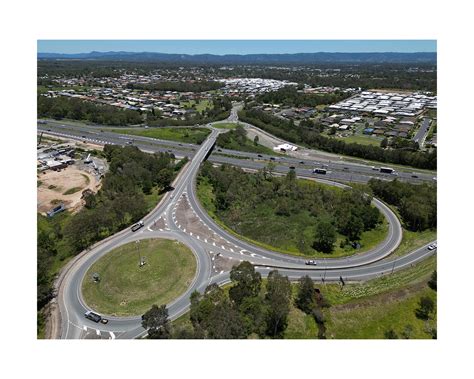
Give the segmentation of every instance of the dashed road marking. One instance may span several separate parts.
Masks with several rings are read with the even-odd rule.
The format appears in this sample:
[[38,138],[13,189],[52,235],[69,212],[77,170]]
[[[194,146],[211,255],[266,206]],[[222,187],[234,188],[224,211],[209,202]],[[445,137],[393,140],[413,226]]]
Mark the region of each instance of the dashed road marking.
[[115,334],[114,333],[110,331],[109,333],[111,337],[111,339],[115,339]]
[[100,330],[96,330],[96,334],[100,336],[101,335]]

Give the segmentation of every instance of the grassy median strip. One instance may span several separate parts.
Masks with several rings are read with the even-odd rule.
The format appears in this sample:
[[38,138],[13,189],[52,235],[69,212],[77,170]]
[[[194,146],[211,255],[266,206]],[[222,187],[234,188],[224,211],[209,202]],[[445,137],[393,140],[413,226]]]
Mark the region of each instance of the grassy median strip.
[[[183,244],[175,241],[160,239],[150,239],[126,244],[108,253],[93,264],[86,274],[82,286],[82,292],[84,300],[89,307],[105,315],[122,316],[142,315],[154,304],[160,305],[169,303],[184,293],[191,283],[195,275],[196,269],[196,261],[192,252]],[[139,268],[139,256],[144,257],[146,264]],[[92,277],[96,272],[99,276],[100,280],[96,283]]]
[[187,143],[200,144],[203,142],[210,133],[210,130],[203,128],[184,128],[162,127],[155,127],[157,128],[139,129],[112,129],[111,131],[115,133],[148,137],[153,138]]

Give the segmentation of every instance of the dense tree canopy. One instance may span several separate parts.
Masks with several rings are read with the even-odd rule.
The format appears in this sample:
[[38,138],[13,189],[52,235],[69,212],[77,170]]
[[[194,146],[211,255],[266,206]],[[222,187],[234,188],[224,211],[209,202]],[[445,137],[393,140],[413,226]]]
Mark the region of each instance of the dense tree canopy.
[[346,190],[329,187],[312,182],[297,180],[292,169],[286,177],[274,177],[267,169],[254,174],[245,173],[242,169],[224,165],[217,168],[206,162],[202,167],[198,181],[211,184],[213,194],[212,200],[216,215],[235,231],[250,238],[279,247],[284,243],[290,243],[302,253],[311,253],[313,244],[317,240],[315,246],[318,251],[331,252],[329,248],[334,242],[334,231],[348,239],[355,241],[359,239],[363,231],[371,230],[381,222],[380,212],[371,205],[371,197],[356,189]]
[[38,117],[50,117],[56,119],[61,119],[66,118],[71,119],[88,121],[96,124],[125,126],[126,125],[141,124],[143,120],[142,116],[138,111],[118,108],[110,105],[102,105],[83,100],[76,98],[70,98],[61,96],[53,98],[42,96],[37,96],[37,111]]
[[318,105],[329,104],[335,103],[341,101],[350,96],[349,94],[341,91],[337,91],[329,94],[306,94],[299,92],[295,86],[286,86],[276,91],[270,91],[256,97],[255,101],[262,103],[283,104],[284,106],[299,107],[314,107]]
[[436,185],[424,183],[416,185],[395,180],[388,182],[375,179],[370,179],[369,184],[375,196],[380,198],[390,204],[397,206],[405,225],[409,230],[416,231],[420,231],[431,228],[436,228],[437,222],[437,200]]

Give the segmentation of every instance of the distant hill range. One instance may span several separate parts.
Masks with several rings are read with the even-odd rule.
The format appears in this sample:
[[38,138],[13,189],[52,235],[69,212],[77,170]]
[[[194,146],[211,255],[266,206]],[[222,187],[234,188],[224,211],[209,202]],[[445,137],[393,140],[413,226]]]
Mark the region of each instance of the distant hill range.
[[423,52],[407,53],[391,52],[369,53],[328,53],[324,52],[310,53],[284,54],[258,54],[236,55],[224,55],[202,54],[195,55],[183,54],[171,54],[152,52],[98,52],[94,51],[89,53],[68,54],[50,53],[38,53],[37,58],[43,60],[98,60],[121,61],[150,61],[174,63],[193,63],[197,64],[201,63],[212,64],[306,64],[329,63],[431,63],[436,64],[437,55],[436,52]]

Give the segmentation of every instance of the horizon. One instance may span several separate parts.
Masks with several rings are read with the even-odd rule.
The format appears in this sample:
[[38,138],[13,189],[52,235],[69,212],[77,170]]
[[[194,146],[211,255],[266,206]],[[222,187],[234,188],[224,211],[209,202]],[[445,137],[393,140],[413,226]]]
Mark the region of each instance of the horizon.
[[437,53],[436,40],[160,40],[154,41],[146,40],[37,40],[37,48],[38,54],[85,54],[93,52],[105,53],[112,52],[176,54],[197,55],[206,54],[223,56],[228,55],[277,54],[350,53]]

